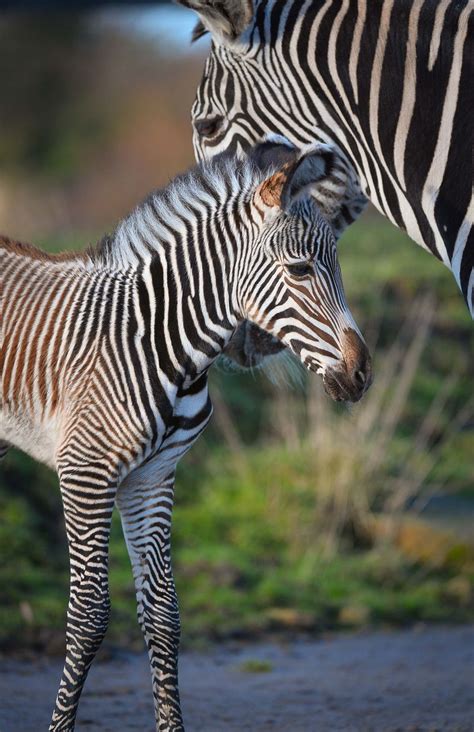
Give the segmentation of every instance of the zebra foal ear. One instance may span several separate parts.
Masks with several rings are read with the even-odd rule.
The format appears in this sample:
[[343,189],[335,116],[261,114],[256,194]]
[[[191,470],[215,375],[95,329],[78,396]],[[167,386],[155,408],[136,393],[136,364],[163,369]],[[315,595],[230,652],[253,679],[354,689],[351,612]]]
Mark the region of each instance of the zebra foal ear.
[[273,170],[277,167],[282,167],[287,164],[294,164],[298,159],[300,152],[288,139],[280,135],[274,134],[266,136],[264,140],[251,149],[248,156],[260,171]]
[[318,199],[318,192],[320,187],[330,178],[334,165],[334,153],[330,147],[322,144],[311,147],[302,152],[300,156],[290,169],[285,186],[282,192],[282,207],[285,211],[290,207],[292,203],[298,199],[312,196]]
[[175,0],[176,2],[193,10],[199,15],[200,21],[193,32],[192,41],[196,40],[209,31],[218,42],[235,41],[249,25],[254,15],[254,9],[253,0]]
[[275,141],[267,140],[252,151],[251,157],[260,169],[273,168],[277,167],[278,171],[271,175],[259,185],[256,196],[267,208],[286,211],[297,200],[311,195],[318,199],[319,187],[330,178],[334,163],[334,153],[330,147],[322,144],[300,151],[285,140],[280,139]]

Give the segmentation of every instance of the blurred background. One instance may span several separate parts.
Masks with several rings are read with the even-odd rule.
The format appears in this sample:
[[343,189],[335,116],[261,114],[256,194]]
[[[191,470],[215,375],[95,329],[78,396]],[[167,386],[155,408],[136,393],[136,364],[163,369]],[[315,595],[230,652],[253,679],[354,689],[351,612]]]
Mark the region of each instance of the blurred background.
[[[433,621],[474,621],[474,533],[474,477],[473,326],[451,274],[370,209],[340,242],[340,258],[349,303],[374,352],[376,380],[365,401],[351,409],[331,404],[322,392],[320,381],[295,371],[289,380],[277,363],[270,373],[238,373],[220,366],[213,370],[210,387],[216,411],[211,426],[179,467],[173,533],[174,564],[181,609],[184,644],[281,633],[294,634]],[[210,41],[189,45],[194,15],[170,4],[92,8],[65,13],[4,12],[0,16],[0,61],[2,77],[0,104],[0,232],[54,251],[87,246],[109,231],[142,197],[193,163],[189,112]],[[0,468],[0,647],[5,650],[36,649],[62,653],[68,588],[68,561],[56,475],[13,449]],[[136,623],[133,581],[120,526],[115,520],[111,546],[112,620],[107,641],[142,648]]]

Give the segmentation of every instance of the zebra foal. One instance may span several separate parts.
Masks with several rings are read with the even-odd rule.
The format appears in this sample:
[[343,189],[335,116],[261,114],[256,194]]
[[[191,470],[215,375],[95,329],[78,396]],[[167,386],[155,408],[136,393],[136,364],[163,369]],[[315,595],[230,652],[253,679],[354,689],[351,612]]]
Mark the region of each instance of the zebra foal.
[[170,557],[170,536],[176,464],[207,425],[212,409],[208,394],[207,372],[245,318],[284,343],[309,370],[320,373],[332,398],[357,401],[371,384],[371,359],[345,302],[333,233],[308,193],[330,179],[335,153],[320,145],[301,152],[281,142],[269,141],[255,148],[249,158],[219,157],[174,180],[166,189],[154,193],[96,247],[79,254],[53,256],[7,239],[0,239],[2,278],[1,334],[0,451],[14,445],[58,470],[70,556],[70,597],[67,615],[66,658],[50,729],[55,732],[74,729],[77,707],[87,673],[105,633],[109,619],[108,560],[109,531],[114,504],[119,508],[135,580],[139,620],[149,652],[158,731],[184,730],[180,708],[177,675],[179,617]]

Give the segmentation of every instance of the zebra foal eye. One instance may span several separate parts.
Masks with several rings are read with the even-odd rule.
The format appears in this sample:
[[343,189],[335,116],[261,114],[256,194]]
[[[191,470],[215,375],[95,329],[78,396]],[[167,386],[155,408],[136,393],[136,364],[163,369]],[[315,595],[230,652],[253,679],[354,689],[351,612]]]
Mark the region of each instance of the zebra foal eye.
[[224,120],[223,117],[218,116],[210,118],[205,118],[195,121],[194,125],[197,132],[201,137],[211,137],[215,135],[219,130],[222,126]]
[[314,264],[311,260],[307,262],[300,262],[286,265],[287,272],[293,276],[299,277],[303,277],[311,275],[314,273]]

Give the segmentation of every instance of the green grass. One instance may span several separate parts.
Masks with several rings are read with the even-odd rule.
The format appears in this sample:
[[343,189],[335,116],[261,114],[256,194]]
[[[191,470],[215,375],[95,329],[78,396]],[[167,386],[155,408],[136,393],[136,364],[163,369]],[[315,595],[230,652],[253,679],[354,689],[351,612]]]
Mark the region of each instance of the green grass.
[[273,667],[270,662],[256,659],[249,659],[243,663],[239,666],[239,670],[245,673],[254,674],[270,673],[273,671]]
[[[449,271],[373,214],[349,230],[339,248],[348,301],[375,351],[376,384],[362,404],[351,411],[331,406],[313,387],[315,382],[305,379],[302,389],[275,388],[263,374],[235,374],[216,369],[211,377],[211,392],[220,389],[234,433],[230,440],[219,409],[207,433],[179,466],[173,527],[173,556],[185,643],[277,632],[294,632],[431,621],[474,621],[473,590],[474,557],[470,543],[442,536],[433,540],[427,553],[425,531],[414,528],[407,544],[394,533],[380,532],[379,517],[388,517],[396,528],[404,516],[386,506],[406,494],[415,500],[435,489],[473,500],[472,459],[474,443],[473,418],[459,419],[472,395],[472,361],[474,328]],[[0,645],[10,649],[25,646],[57,650],[63,637],[67,596],[67,557],[59,493],[54,474],[13,450],[0,470]],[[142,644],[136,622],[133,581],[119,522],[115,516],[111,542],[112,620],[108,639],[131,645]],[[90,243],[96,237],[75,235],[69,239],[47,243],[53,250]],[[420,294],[433,292],[436,302],[424,321],[420,314]],[[412,353],[424,324],[427,338],[416,359]],[[387,420],[401,405],[392,430],[386,429]],[[399,385],[405,374],[409,384],[405,394]],[[372,407],[377,415],[373,426],[369,418]],[[426,424],[426,414],[433,413],[433,424]],[[408,318],[406,333],[398,337]],[[394,375],[386,377],[395,362]]]
[[[306,467],[304,451],[288,453],[273,448],[246,451],[245,470],[238,470],[227,450],[212,450],[198,473],[192,468],[196,499],[178,499],[174,519],[174,563],[181,608],[184,643],[196,643],[228,637],[253,636],[270,632],[316,632],[327,629],[433,621],[460,622],[474,620],[472,588],[474,553],[468,545],[452,543],[434,563],[410,557],[393,544],[376,544],[370,548],[356,547],[347,536],[335,552],[326,552],[310,469]],[[7,591],[0,616],[1,641],[8,647],[23,645],[41,647],[62,634],[67,594],[67,574],[65,564],[65,547],[58,545],[50,555],[46,538],[33,552],[26,542],[31,530],[26,520],[27,513],[23,510],[10,525],[12,533],[25,539],[12,544],[9,559],[0,571],[1,586]],[[141,639],[136,625],[133,581],[119,522],[115,519],[111,544],[111,586],[113,609],[109,640],[140,647]],[[24,602],[32,608],[33,621],[24,618]],[[182,469],[178,486],[186,479],[187,468]]]

